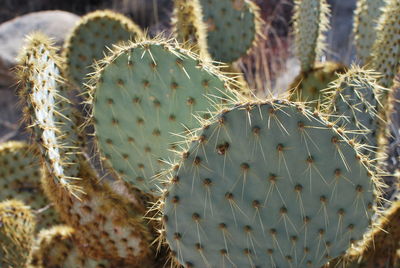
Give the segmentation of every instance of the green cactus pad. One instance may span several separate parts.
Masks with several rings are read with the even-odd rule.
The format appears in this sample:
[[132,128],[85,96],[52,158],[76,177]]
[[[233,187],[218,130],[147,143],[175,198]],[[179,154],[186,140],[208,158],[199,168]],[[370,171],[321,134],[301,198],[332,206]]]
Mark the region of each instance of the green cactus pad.
[[294,24],[293,26],[295,39],[296,55],[299,59],[301,63],[301,69],[305,72],[313,68],[315,62],[322,52],[325,47],[325,39],[324,32],[328,29],[329,17],[329,8],[326,0],[295,0],[294,13],[293,20]]
[[112,48],[112,45],[119,43],[117,42],[132,40],[143,35],[142,30],[128,18],[120,14],[107,10],[103,11],[97,11],[90,13],[83,17],[67,38],[64,53],[64,57],[66,60],[66,68],[67,74],[72,81],[81,87],[85,81],[85,76],[95,70],[91,67],[94,62],[103,58],[108,48]]
[[202,19],[202,10],[200,5],[199,0],[174,0],[174,9],[172,21],[174,35],[175,35],[178,42],[182,43],[191,47],[193,51],[197,53],[204,59],[209,59],[210,57],[208,52],[206,26]]
[[172,151],[179,149],[181,145],[182,135],[194,128],[200,127],[199,121],[195,116],[202,118],[209,117],[210,113],[214,110],[213,106],[226,101],[226,94],[231,91],[225,88],[227,84],[224,77],[212,66],[201,62],[196,55],[187,50],[180,48],[176,43],[159,40],[149,40],[138,43],[133,43],[115,52],[98,72],[97,83],[93,88],[93,120],[99,147],[102,154],[116,172],[125,180],[148,192],[154,192],[160,182],[153,177],[160,174],[167,167],[166,162],[172,161],[175,155]]
[[354,26],[353,30],[355,39],[355,43],[357,50],[357,55],[359,60],[364,64],[368,63],[370,59],[371,55],[371,51],[376,38],[377,30],[376,32],[377,21],[380,16],[382,12],[381,8],[385,5],[385,0],[357,0],[357,7],[354,14]]
[[315,66],[311,69],[307,71],[302,71],[295,79],[290,86],[290,91],[291,95],[290,98],[292,101],[311,102],[308,104],[312,107],[318,107],[320,103],[322,95],[321,91],[327,88],[330,83],[338,78],[338,74],[346,72],[346,67],[341,64],[333,62],[325,62],[323,63],[315,63]]
[[8,200],[0,203],[0,267],[7,268],[24,267],[26,261],[28,257],[29,251],[33,241],[35,228],[35,218],[29,207],[17,200]]
[[203,13],[203,20],[207,26],[207,40],[209,52],[213,59],[221,62],[230,63],[236,61],[242,56],[248,53],[257,40],[260,33],[260,29],[261,21],[259,13],[259,9],[253,2],[246,0],[199,0]]
[[399,71],[400,65],[400,31],[399,33],[400,25],[400,1],[396,0],[386,0],[386,4],[384,8],[377,27],[377,36],[376,41],[373,47],[372,56],[372,66],[374,70],[383,74],[383,76],[380,80],[380,85],[386,88],[390,88],[393,84],[394,77],[396,76]]
[[371,159],[375,159],[376,155],[377,145],[379,118],[378,114],[379,102],[379,97],[383,92],[382,88],[377,85],[377,81],[379,76],[375,73],[354,67],[345,74],[340,75],[339,79],[334,82],[334,84],[323,93],[323,97],[326,107],[323,108],[327,114],[331,115],[329,121],[334,122],[339,127],[345,128],[348,132],[348,137],[355,140],[359,143],[365,146],[361,151],[364,154],[368,155]]
[[365,165],[365,161],[337,130],[319,116],[291,103],[276,101],[271,102],[243,104],[220,114],[213,123],[205,125],[198,138],[193,139],[190,149],[183,154],[183,159],[173,168],[170,187],[166,193],[163,208],[167,241],[179,263],[190,267],[319,267],[341,254],[355,241],[361,239],[369,224],[374,210],[375,197],[374,176]]
[[65,83],[60,75],[60,60],[56,55],[56,48],[52,47],[52,42],[45,36],[41,34],[35,34],[27,38],[27,45],[21,53],[18,68],[18,74],[22,88],[20,92],[20,98],[22,103],[26,104],[24,111],[24,116],[28,126],[32,131],[41,151],[46,164],[54,177],[62,187],[66,187],[70,192],[76,192],[79,190],[74,186],[78,172],[77,157],[79,153],[78,148],[80,144],[76,130],[77,126],[77,116],[67,98],[68,92],[68,85]]
[[65,226],[55,226],[50,229],[43,230],[39,233],[38,237],[34,243],[27,264],[27,268],[45,268],[49,267],[70,268],[103,268],[112,267],[107,260],[96,260],[86,257],[76,246],[74,242],[74,237],[75,233],[73,228]]
[[43,192],[40,185],[41,175],[41,169],[39,160],[33,148],[24,142],[8,142],[0,145],[0,200],[12,199],[19,200],[30,206],[35,211],[44,210],[36,215],[37,219],[37,225],[39,229],[50,226],[56,223],[60,223],[57,215],[52,207],[48,207],[50,204]]

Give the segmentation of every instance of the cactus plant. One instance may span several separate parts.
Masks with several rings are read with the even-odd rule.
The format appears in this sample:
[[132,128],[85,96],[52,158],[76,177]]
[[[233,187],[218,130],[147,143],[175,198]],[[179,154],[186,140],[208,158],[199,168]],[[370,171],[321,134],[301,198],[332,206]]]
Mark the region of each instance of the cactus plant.
[[[202,118],[208,118],[215,108],[211,105],[222,105],[234,94],[224,87],[229,87],[227,79],[212,66],[200,60],[194,53],[180,47],[177,43],[160,39],[132,43],[117,50],[104,61],[101,68],[97,70],[96,81],[89,94],[94,97],[92,101],[93,107],[93,121],[99,148],[102,154],[116,172],[123,178],[144,191],[156,193],[161,182],[155,178],[167,167],[166,162],[171,161],[174,155],[172,151],[179,149],[181,137],[188,130],[198,127],[196,116]],[[126,113],[127,108],[130,112]]]
[[260,27],[262,23],[259,13],[259,9],[252,1],[246,0],[199,0],[202,12],[202,18],[207,28],[207,40],[208,50],[212,58],[215,60],[227,63],[231,63],[237,60],[242,56],[248,53],[257,41],[260,34]]
[[66,74],[73,83],[83,88],[83,83],[87,82],[85,79],[86,75],[94,71],[92,65],[98,60],[102,59],[107,51],[107,48],[111,49],[113,45],[123,41],[133,40],[143,35],[141,29],[128,18],[118,13],[108,10],[102,11],[95,11],[84,16],[78,23],[68,36],[64,47],[63,56],[66,60]]
[[44,156],[46,164],[52,171],[52,175],[60,184],[71,192],[76,192],[79,190],[74,184],[78,171],[77,165],[79,141],[77,131],[77,120],[71,103],[67,101],[68,97],[68,84],[64,83],[63,79],[60,75],[60,61],[56,54],[56,50],[49,39],[40,33],[36,33],[27,38],[27,44],[20,56],[20,63],[18,73],[20,80],[23,81],[22,89],[19,94],[21,103],[26,104],[24,109],[25,119],[33,134],[38,142],[39,148]]
[[398,29],[400,28],[400,2],[397,0],[386,0],[384,8],[377,27],[377,37],[373,47],[371,64],[373,69],[383,74],[383,76],[380,80],[380,85],[386,88],[390,88],[393,84],[394,78],[399,71],[400,65],[400,34]]
[[30,205],[36,218],[38,228],[48,227],[59,222],[58,216],[50,205],[40,185],[41,172],[40,163],[33,147],[24,142],[11,141],[0,145],[0,200],[4,200],[11,199],[18,200]]
[[[107,267],[162,267],[166,266],[211,267],[318,267],[343,254],[369,231],[372,217],[379,206],[381,182],[378,177],[380,170],[363,150],[372,146],[358,143],[371,137],[353,134],[362,130],[372,135],[376,117],[377,95],[368,71],[357,70],[340,77],[329,96],[337,96],[337,102],[331,101],[326,111],[336,113],[332,115],[309,111],[309,106],[284,100],[246,100],[230,90],[237,82],[221,73],[222,66],[214,67],[200,45],[199,17],[200,9],[203,22],[208,22],[207,45],[212,58],[219,60],[227,55],[228,64],[247,52],[259,25],[258,14],[247,0],[224,1],[202,0],[195,2],[176,0],[175,5],[182,4],[182,17],[175,15],[182,22],[185,18],[193,25],[181,25],[185,31],[182,36],[183,45],[158,37],[153,40],[144,38],[117,45],[103,60],[89,59],[85,64],[95,62],[89,88],[85,95],[91,111],[88,123],[93,123],[97,144],[107,173],[104,181],[86,156],[86,150],[78,132],[81,117],[70,100],[71,87],[61,68],[62,64],[50,42],[43,37],[33,37],[21,56],[20,79],[24,87],[20,95],[26,105],[25,118],[41,151],[45,166],[42,182],[47,195],[68,226],[43,231],[31,253],[29,264],[38,267],[57,265],[67,267],[103,265]],[[303,68],[301,83],[307,83],[302,89],[311,90],[311,82],[318,85],[318,92],[344,68],[339,64],[316,62],[323,45],[321,33],[326,25],[327,11],[326,1],[296,1],[295,24],[300,34],[311,20],[313,37],[306,40],[304,32],[298,42],[310,41],[299,54]],[[236,53],[215,50],[222,31],[235,40],[245,31],[245,42],[226,42]],[[349,113],[357,116],[356,125],[344,123],[347,115],[341,112],[346,108]],[[239,14],[244,27],[233,26],[238,18]],[[51,256],[43,256],[43,250],[52,250]],[[149,218],[160,218],[160,222],[147,222]],[[222,30],[222,21],[226,22],[229,30]],[[339,97],[352,99],[340,104]],[[311,16],[306,18],[299,15],[303,11]],[[199,56],[186,48],[192,46]],[[169,253],[171,264],[164,259]],[[79,79],[90,76],[83,72]],[[104,28],[113,27],[105,22]]]
[[375,41],[377,32],[375,28],[376,28],[378,19],[381,15],[385,0],[357,0],[357,7],[354,14],[354,26],[353,31],[355,38],[355,43],[357,50],[357,55],[362,64],[367,64],[370,60],[372,48]]
[[187,151],[183,153],[183,160],[174,166],[169,188],[165,195],[163,210],[167,241],[179,263],[189,267],[318,267],[342,253],[353,243],[361,238],[369,225],[374,210],[376,190],[374,173],[369,170],[367,161],[359,153],[357,144],[350,145],[347,141],[346,134],[315,114],[291,103],[278,101],[268,102],[243,104],[222,113],[214,121],[206,123]]
[[33,241],[34,233],[36,225],[34,216],[29,207],[20,201],[16,200],[7,200],[0,203],[0,266],[6,268],[23,267],[28,257],[29,250]]
[[301,69],[300,73],[291,84],[289,88],[291,94],[290,99],[294,101],[307,101],[311,107],[319,107],[321,99],[321,90],[325,89],[329,83],[337,79],[339,74],[346,72],[346,68],[343,64],[332,62],[318,62],[317,60],[321,55],[326,46],[324,33],[327,32],[330,13],[329,7],[326,0],[299,0],[295,2],[293,20],[294,24],[295,48],[296,56],[300,61]]
[[334,82],[332,86],[323,92],[326,107],[324,107],[325,113],[329,114],[331,122],[335,122],[340,127],[344,128],[349,132],[348,136],[364,146],[361,153],[369,155],[370,159],[375,160],[377,151],[379,126],[384,124],[383,119],[379,117],[378,112],[381,108],[379,98],[384,93],[384,89],[377,84],[379,75],[373,72],[364,70],[354,66],[346,74],[340,75],[338,79]]
[[103,268],[112,267],[108,261],[104,260],[97,260],[86,258],[74,243],[75,233],[73,228],[66,226],[55,226],[50,229],[42,230],[39,234],[32,247],[26,267],[31,268],[57,267],[64,268],[73,267],[80,268]]

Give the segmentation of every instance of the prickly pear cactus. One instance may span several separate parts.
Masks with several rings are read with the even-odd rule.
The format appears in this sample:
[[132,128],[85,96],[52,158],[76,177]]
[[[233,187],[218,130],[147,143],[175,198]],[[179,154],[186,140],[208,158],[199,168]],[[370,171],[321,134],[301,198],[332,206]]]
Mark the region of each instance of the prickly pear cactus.
[[256,42],[260,33],[260,29],[261,21],[258,8],[253,2],[246,0],[199,0],[203,14],[203,20],[207,26],[207,40],[209,53],[214,60],[229,63],[236,61],[242,56],[248,53]]
[[35,229],[35,218],[29,207],[17,200],[9,200],[7,201],[0,202],[0,267],[5,268],[24,267],[30,249],[33,241]]
[[340,63],[330,62],[325,62],[321,63],[314,63],[314,67],[307,71],[302,71],[295,79],[290,86],[290,99],[294,101],[310,102],[309,105],[311,107],[319,107],[321,103],[322,99],[322,90],[326,89],[330,83],[338,78],[338,75],[346,72],[346,67]]
[[324,109],[326,113],[330,115],[330,121],[335,123],[338,126],[344,128],[348,131],[348,137],[355,140],[359,143],[365,145],[361,152],[367,155],[372,159],[376,158],[379,119],[378,111],[380,107],[379,98],[384,91],[377,83],[379,76],[378,74],[370,71],[364,70],[354,66],[345,74],[341,75],[333,84],[333,85],[324,92],[325,105]]
[[303,72],[310,70],[312,68],[325,47],[325,39],[324,32],[328,29],[329,17],[329,8],[326,0],[295,0],[293,20],[294,25],[295,47],[296,55],[299,59],[301,64],[301,68]]
[[350,245],[361,238],[369,225],[375,207],[374,183],[376,179],[366,166],[366,160],[359,155],[356,147],[347,142],[345,137],[329,123],[318,116],[288,102],[268,102],[261,103],[249,103],[221,113],[212,123],[205,123],[197,139],[193,139],[189,150],[183,153],[183,159],[173,167],[170,184],[163,203],[163,221],[166,228],[166,239],[177,261],[187,267],[319,267],[332,258],[342,254]]
[[100,182],[99,177],[87,162],[83,160],[79,163],[80,170],[79,175],[81,179],[79,185],[86,193],[79,198],[73,196],[63,189],[47,176],[43,176],[42,184],[44,185],[45,192],[54,203],[64,221],[75,230],[75,240],[79,248],[86,256],[97,260],[106,259],[117,263],[121,262],[126,264],[133,268],[142,267],[152,267],[153,262],[155,261],[153,249],[151,246],[152,238],[151,229],[146,224],[142,211],[137,211],[128,200],[114,191],[107,185]]
[[382,12],[381,8],[385,5],[385,0],[357,0],[357,7],[354,14],[354,26],[353,30],[355,38],[355,43],[357,50],[357,55],[359,60],[364,64],[368,63],[370,59],[371,55],[371,51],[376,38],[377,30],[376,32],[377,21],[380,16]]
[[67,76],[76,84],[80,86],[86,82],[85,76],[95,70],[91,67],[94,62],[103,58],[108,49],[119,42],[124,41],[133,40],[143,35],[140,28],[128,18],[118,13],[113,12],[109,10],[104,11],[97,11],[90,13],[83,17],[73,30],[67,39],[64,50],[63,55],[66,60],[66,66]]
[[174,9],[172,21],[174,35],[179,42],[192,47],[192,50],[200,55],[204,59],[211,58],[208,52],[207,39],[207,28],[205,24],[202,19],[202,9],[200,5],[199,0],[174,0]]
[[38,144],[44,158],[46,165],[51,171],[52,175],[57,182],[71,192],[77,192],[78,190],[75,185],[76,178],[78,171],[77,162],[77,158],[80,153],[78,149],[79,145],[79,141],[77,133],[77,119],[71,104],[67,99],[68,91],[68,85],[65,83],[60,75],[60,61],[56,54],[56,49],[52,46],[52,42],[46,36],[37,33],[28,37],[26,46],[20,56],[18,70],[18,74],[22,88],[20,92],[20,97],[21,103],[26,104],[24,111],[25,120],[32,132]]
[[85,257],[79,249],[74,243],[74,237],[75,233],[73,228],[65,226],[55,226],[50,229],[42,230],[38,235],[38,237],[33,244],[26,267],[29,268],[44,268],[51,267],[68,268],[72,267],[81,268],[103,268],[112,267],[108,261],[104,260],[96,260]]
[[12,141],[0,145],[0,200],[13,199],[21,201],[29,205],[35,212],[42,211],[39,213],[35,213],[38,229],[44,228],[59,222],[58,216],[52,207],[48,207],[50,204],[43,192],[40,183],[42,173],[39,160],[37,157],[38,154],[33,147],[23,142]]
[[372,56],[372,68],[377,71],[383,74],[383,76],[380,80],[380,85],[386,88],[390,88],[393,84],[394,78],[399,71],[400,65],[400,31],[399,33],[400,25],[400,1],[396,0],[386,0],[385,6],[382,14],[379,20],[377,28],[377,36],[376,41],[373,47]]
[[93,120],[96,136],[101,153],[121,177],[144,191],[151,192],[156,192],[161,183],[157,178],[166,168],[175,155],[173,151],[178,150],[182,144],[182,135],[199,126],[198,118],[208,118],[214,107],[224,103],[233,93],[227,88],[228,84],[225,77],[212,66],[203,62],[193,53],[180,47],[172,41],[156,40],[145,40],[138,43],[132,43],[114,52],[97,72],[97,83],[92,87]]

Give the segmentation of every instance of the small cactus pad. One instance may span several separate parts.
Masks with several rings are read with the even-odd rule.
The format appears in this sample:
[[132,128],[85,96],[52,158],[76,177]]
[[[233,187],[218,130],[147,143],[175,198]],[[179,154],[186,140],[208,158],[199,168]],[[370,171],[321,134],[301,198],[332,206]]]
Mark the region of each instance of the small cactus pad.
[[366,64],[370,60],[372,47],[376,39],[376,32],[377,21],[380,16],[382,12],[382,7],[384,6],[385,0],[357,0],[357,7],[354,16],[354,28],[353,30],[355,38],[355,43],[357,50],[357,55],[362,64]]
[[85,256],[95,259],[105,259],[115,262],[123,262],[129,264],[131,268],[144,267],[151,267],[150,263],[154,260],[150,257],[154,254],[150,245],[152,238],[150,231],[150,227],[145,224],[142,211],[138,212],[136,208],[127,200],[115,192],[107,185],[101,183],[98,176],[87,162],[83,160],[79,163],[80,169],[79,175],[80,179],[79,184],[85,193],[79,200],[76,196],[73,196],[64,189],[55,184],[53,180],[47,176],[42,177],[44,188],[46,193],[53,202],[61,217],[68,225],[74,228],[76,233],[75,240],[80,250],[84,252]]
[[49,206],[49,202],[44,194],[40,185],[41,175],[41,169],[39,160],[33,148],[24,142],[8,142],[0,145],[0,200],[13,199],[21,201],[29,205],[32,209],[37,211],[44,209],[41,213],[36,214],[38,228],[44,228],[59,222],[58,217],[52,207],[45,208]]
[[263,102],[243,104],[222,113],[211,124],[205,124],[198,138],[193,139],[190,149],[184,153],[182,161],[173,168],[170,187],[166,193],[163,208],[167,241],[180,264],[192,267],[319,267],[331,259],[341,254],[355,241],[361,239],[368,226],[374,210],[374,175],[366,167],[363,159],[357,152],[333,126],[319,116],[289,102]]
[[30,208],[23,203],[17,200],[8,200],[0,203],[0,267],[5,268],[10,268],[23,267],[27,259],[29,251],[32,245],[35,228],[36,226],[34,216],[30,210]]
[[64,56],[66,60],[66,70],[71,80],[75,83],[80,86],[85,82],[85,76],[93,71],[92,64],[96,61],[102,59],[108,48],[112,48],[112,45],[119,43],[117,42],[132,40],[143,35],[142,30],[128,18],[120,14],[107,10],[103,11],[95,11],[84,16],[73,30],[67,39],[64,52]]
[[230,63],[236,61],[242,56],[248,53],[257,40],[260,33],[260,29],[261,21],[259,13],[259,9],[253,2],[246,0],[199,0],[203,13],[203,20],[207,26],[207,40],[209,52],[213,59],[221,62]]
[[173,41],[149,40],[137,43],[133,43],[115,52],[98,72],[97,83],[93,88],[93,120],[99,147],[102,154],[111,164],[113,169],[123,178],[144,191],[153,192],[157,189],[159,182],[153,178],[167,168],[166,162],[171,161],[175,154],[171,151],[179,149],[182,134],[200,126],[198,119],[194,116],[202,118],[208,117],[214,109],[212,105],[218,105],[226,100],[226,94],[231,91],[225,88],[227,84],[224,77],[212,66],[200,61],[196,55],[187,50],[180,48]]
[[75,233],[73,228],[65,226],[55,226],[50,229],[41,231],[33,245],[26,268],[50,268],[54,267],[65,268],[105,268],[112,267],[107,260],[96,260],[85,257],[81,251],[76,246],[74,242],[74,237]]
[[384,74],[380,81],[380,85],[386,88],[390,88],[393,84],[393,79],[399,71],[400,65],[400,31],[399,33],[400,25],[400,0],[386,0],[386,4],[384,8],[377,27],[377,38],[373,47],[372,66],[374,70]]
[[208,52],[206,26],[202,19],[202,10],[200,5],[199,0],[174,0],[174,9],[172,21],[174,35],[175,35],[178,42],[186,44],[190,47],[192,47],[192,50],[200,55],[204,59],[209,59],[210,57]]
[[74,185],[74,180],[78,172],[77,163],[78,148],[79,144],[76,129],[76,120],[73,109],[67,99],[68,87],[62,80],[59,69],[60,61],[56,55],[56,50],[52,45],[51,41],[45,36],[41,34],[35,34],[27,38],[27,45],[20,56],[18,72],[19,77],[22,88],[20,94],[21,102],[25,104],[24,115],[28,126],[32,131],[41,151],[47,166],[55,178],[62,186],[67,188],[72,192],[76,192]]
[[314,63],[320,55],[325,46],[325,41],[324,32],[328,29],[329,17],[329,8],[326,0],[295,0],[294,13],[293,17],[294,25],[293,24],[295,40],[296,54],[300,61],[302,71],[309,71],[314,65]]
[[290,86],[291,100],[295,101],[310,102],[309,105],[313,107],[317,107],[320,103],[322,95],[321,91],[327,88],[330,83],[338,78],[338,74],[346,72],[346,67],[341,64],[333,62],[325,62],[323,63],[315,63],[315,66],[311,69],[307,71],[302,71],[295,79]]
[[354,67],[345,74],[341,75],[333,84],[333,85],[324,92],[325,105],[324,109],[327,114],[331,115],[329,121],[334,122],[339,127],[345,128],[348,132],[348,138],[356,140],[359,143],[366,146],[360,152],[369,155],[372,160],[376,157],[378,126],[379,117],[378,117],[379,97],[384,91],[377,84],[378,74]]

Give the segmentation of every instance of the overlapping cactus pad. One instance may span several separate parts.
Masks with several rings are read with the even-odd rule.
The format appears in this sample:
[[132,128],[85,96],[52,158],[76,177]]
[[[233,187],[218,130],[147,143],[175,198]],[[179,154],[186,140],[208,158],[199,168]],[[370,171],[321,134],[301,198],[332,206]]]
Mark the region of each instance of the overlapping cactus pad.
[[214,67],[201,62],[196,55],[179,47],[176,43],[159,40],[136,42],[115,52],[98,71],[97,83],[93,90],[93,120],[100,150],[102,154],[111,164],[113,168],[123,178],[145,191],[155,191],[160,184],[153,178],[167,167],[166,162],[172,161],[175,155],[172,151],[179,149],[182,135],[187,134],[189,130],[201,126],[195,116],[206,119],[215,108],[211,104],[217,106],[225,102],[228,94],[233,94],[226,86],[225,79]]
[[381,108],[379,105],[379,98],[384,92],[382,88],[377,84],[378,74],[355,67],[354,67],[345,74],[341,75],[337,81],[329,88],[324,92],[323,97],[326,101],[325,106],[326,111],[330,116],[330,121],[343,128],[349,131],[348,136],[365,145],[362,151],[365,154],[370,155],[371,159],[375,158],[375,152],[377,151],[378,123],[385,123],[379,117],[378,112]]
[[55,267],[66,268],[70,267],[79,268],[101,268],[112,267],[107,260],[96,260],[85,257],[81,251],[76,246],[73,242],[75,233],[73,228],[65,226],[55,226],[50,229],[42,230],[39,234],[34,244],[27,263],[27,268],[34,268]]
[[171,179],[171,185],[166,195],[163,212],[168,243],[180,263],[190,267],[319,267],[332,258],[340,255],[355,241],[361,239],[369,224],[374,210],[374,175],[369,171],[363,158],[359,156],[356,148],[348,143],[342,134],[317,115],[287,102],[276,101],[256,104],[244,104],[222,113],[213,123],[205,125],[198,138],[194,140],[188,152],[184,153],[184,159],[175,167]]
[[8,268],[19,267],[23,267],[28,256],[31,245],[33,241],[36,224],[34,216],[29,206],[26,206],[23,202],[16,200],[7,200],[0,203],[0,267]]
[[82,83],[87,82],[85,79],[86,74],[93,72],[92,64],[94,64],[94,61],[102,59],[107,52],[107,48],[112,48],[112,45],[119,43],[117,42],[132,40],[142,35],[141,29],[129,19],[118,13],[106,10],[107,11],[97,11],[87,14],[74,29],[67,40],[65,47],[64,55],[66,59],[67,69],[68,74],[72,80],[78,85],[82,85]]
[[37,215],[38,228],[47,227],[60,221],[55,212],[51,207],[45,208],[50,205],[40,185],[41,173],[40,163],[34,148],[23,142],[8,142],[0,146],[0,200],[13,199],[25,202],[27,204],[34,210],[44,209],[45,210]]
[[245,54],[250,50],[257,38],[260,23],[261,23],[258,12],[258,7],[248,0],[199,0],[203,13],[203,20],[207,25],[208,29],[207,34],[207,40],[209,51],[213,59],[220,61],[229,63],[235,61]]

